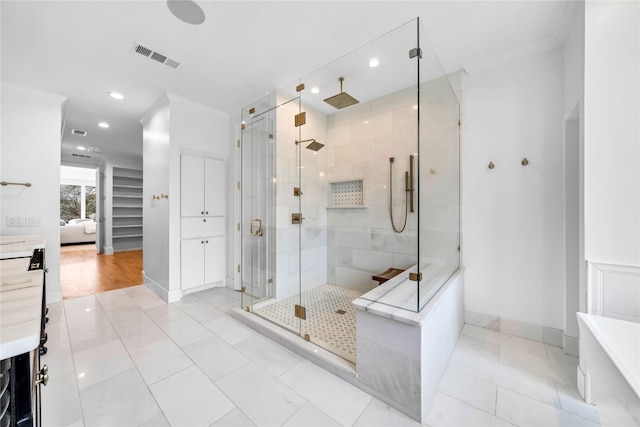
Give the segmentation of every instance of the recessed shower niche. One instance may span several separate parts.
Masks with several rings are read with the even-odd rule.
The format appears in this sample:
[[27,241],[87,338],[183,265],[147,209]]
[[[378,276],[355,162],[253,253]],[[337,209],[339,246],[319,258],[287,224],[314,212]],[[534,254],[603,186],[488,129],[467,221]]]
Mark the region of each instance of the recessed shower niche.
[[[459,108],[461,73],[444,71],[418,18],[344,55],[323,67],[248,105],[242,110],[239,151],[241,160],[241,210],[237,283],[243,283],[242,308],[234,311],[234,316],[339,375],[396,408],[420,421],[430,401],[462,325],[462,276],[460,272]],[[404,271],[381,285],[371,278],[391,268]],[[326,102],[341,96],[336,83],[344,80],[349,97],[357,102]],[[406,226],[394,229],[391,218],[403,218]],[[371,58],[378,58],[379,66],[369,67]],[[414,209],[407,210],[407,200],[414,201]],[[292,225],[291,214],[302,218]]]
[[353,179],[351,180],[346,180],[329,182],[329,195],[328,208],[361,208],[365,207],[364,200],[364,181],[361,179]]

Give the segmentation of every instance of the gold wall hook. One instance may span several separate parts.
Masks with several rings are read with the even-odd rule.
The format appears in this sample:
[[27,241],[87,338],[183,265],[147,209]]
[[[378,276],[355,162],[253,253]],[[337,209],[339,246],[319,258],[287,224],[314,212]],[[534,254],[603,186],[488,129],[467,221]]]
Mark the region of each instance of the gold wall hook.
[[156,195],[152,195],[152,199],[157,200],[161,199],[160,198],[160,196]]
[[488,166],[489,169],[493,169],[495,168],[495,164],[492,162],[490,162]]
[[160,198],[163,198],[168,199],[169,195],[167,194],[162,194],[161,193]]
[[526,166],[530,163],[529,162],[527,158],[526,157],[521,161],[521,165]]

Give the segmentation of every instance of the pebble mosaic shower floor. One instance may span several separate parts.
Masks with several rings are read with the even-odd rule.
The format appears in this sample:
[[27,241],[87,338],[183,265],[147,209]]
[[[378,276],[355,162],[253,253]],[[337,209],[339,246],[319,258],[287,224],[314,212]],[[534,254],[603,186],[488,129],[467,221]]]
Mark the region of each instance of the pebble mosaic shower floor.
[[301,320],[294,315],[295,305],[299,303],[300,297],[296,295],[283,300],[274,302],[254,310],[255,313],[273,322],[290,329],[297,331],[300,327],[302,335],[308,334],[311,341],[336,354],[354,363],[356,359],[355,331],[355,310],[351,302],[362,294],[361,292],[343,287],[325,284],[302,293],[302,305],[306,307],[306,320]]

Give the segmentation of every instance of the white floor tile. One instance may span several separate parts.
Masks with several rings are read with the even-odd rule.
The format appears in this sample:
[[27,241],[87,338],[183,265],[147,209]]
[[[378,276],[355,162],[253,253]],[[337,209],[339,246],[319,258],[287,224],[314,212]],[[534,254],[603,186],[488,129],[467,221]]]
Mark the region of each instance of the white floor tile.
[[546,427],[557,426],[567,426],[586,427],[599,425],[592,422],[586,419],[570,414],[559,409],[514,392],[499,387],[498,392],[496,414],[499,418],[520,426],[542,426]]
[[548,359],[552,360],[556,362],[570,365],[576,367],[579,361],[577,357],[570,355],[566,354],[562,348],[547,345],[546,347],[547,355]]
[[133,301],[126,292],[125,289],[116,289],[118,290],[109,291],[96,294],[95,295],[97,299],[107,313],[117,309],[128,307],[136,307]]
[[149,420],[143,423],[139,424],[139,427],[170,427],[170,425],[166,419],[163,414],[158,414]]
[[204,324],[207,328],[230,344],[234,345],[256,334],[257,332],[234,319],[228,316],[223,317]]
[[[60,426],[66,426],[82,420],[82,411],[80,403],[80,399],[75,374],[71,372],[55,378],[50,378],[47,386],[42,388],[42,418],[47,421],[43,425]],[[59,399],[59,396],[64,396],[64,399]]]
[[167,334],[156,324],[152,320],[142,315],[138,320],[121,324],[115,328],[123,343],[128,350],[129,350],[168,338]]
[[260,334],[257,334],[237,344],[235,348],[251,361],[272,375],[278,377],[301,361],[303,360],[300,356]]
[[553,381],[519,369],[515,367],[503,365],[496,361],[489,360],[485,358],[462,352],[455,351],[449,363],[449,367],[469,374],[504,388],[526,395],[535,399],[554,406],[560,408],[560,404]]
[[528,354],[506,347],[501,347],[500,352],[500,363],[506,366],[511,366],[522,371],[531,373],[537,376],[553,381],[573,385],[577,383],[577,375],[575,367],[567,364],[559,363],[555,362],[544,357],[539,357],[532,354]]
[[577,389],[576,386],[571,386],[560,383],[556,383],[556,388],[560,399],[561,409],[567,412],[587,419],[594,422],[599,423],[600,419],[596,406],[588,404],[581,398]]
[[309,403],[307,403],[300,409],[283,424],[283,427],[298,427],[302,426],[309,427],[325,427],[340,426],[340,424],[325,413],[321,411],[313,405]]
[[130,355],[145,381],[148,385],[152,384],[186,368],[193,364],[190,358],[170,339],[166,338],[143,346],[133,348],[129,350]]
[[83,350],[116,340],[118,336],[110,320],[99,305],[95,309],[81,314],[77,314],[69,317],[69,336],[73,352],[76,353]]
[[426,423],[433,427],[442,426],[453,426],[457,427],[464,426],[512,426],[508,423],[458,400],[439,392],[435,396],[430,408]]
[[361,415],[353,426],[360,427],[374,426],[385,427],[389,426],[400,427],[417,427],[421,425],[416,421],[386,404],[374,398]]
[[152,309],[146,311],[147,316],[153,320],[157,324],[161,327],[166,326],[172,322],[185,318],[190,317],[181,310],[174,304],[168,304],[163,306],[159,306]]
[[175,305],[194,319],[203,324],[227,315],[224,312],[209,304],[199,299],[195,301],[183,302],[185,301],[176,302]]
[[130,296],[132,300],[141,310],[146,311],[155,308],[167,305],[167,303],[155,294],[141,293],[142,294]]
[[233,404],[197,367],[192,366],[150,386],[151,391],[171,426],[209,426],[235,408]]
[[494,384],[463,372],[451,368],[447,368],[438,388],[441,392],[471,405],[476,408],[491,414],[495,415],[496,395],[497,388]]
[[89,426],[135,426],[150,419],[161,412],[142,378],[136,369],[131,369],[80,391],[85,424]]
[[281,376],[280,380],[321,410],[343,425],[352,425],[362,413],[371,400],[371,396],[335,376],[310,362],[305,360],[301,362]]
[[212,424],[211,427],[255,427],[255,425],[240,409],[236,408],[223,417],[219,420]]
[[162,327],[164,331],[178,346],[183,347],[194,343],[212,336],[213,334],[201,324],[190,317],[187,317],[168,324]]
[[46,306],[49,310],[47,316],[49,319],[47,326],[53,325],[62,322],[66,322],[65,314],[64,310],[64,306],[62,302],[58,302],[54,303],[50,303]]
[[221,379],[217,384],[220,388],[250,419],[256,426],[280,426],[304,405],[305,400],[296,393],[260,368],[250,363]]
[[74,354],[75,367],[78,385],[80,390],[126,371],[135,367],[127,352],[120,340],[116,340],[109,343],[103,344]]
[[214,382],[222,378],[250,362],[248,359],[220,338],[212,334],[211,336],[188,346],[183,347],[184,351],[193,362]]

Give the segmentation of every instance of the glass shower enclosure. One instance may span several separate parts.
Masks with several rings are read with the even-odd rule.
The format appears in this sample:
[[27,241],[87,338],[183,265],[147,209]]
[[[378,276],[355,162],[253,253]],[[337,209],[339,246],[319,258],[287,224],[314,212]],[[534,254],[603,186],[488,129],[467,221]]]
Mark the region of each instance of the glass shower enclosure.
[[445,73],[418,18],[358,48],[242,110],[241,151],[242,174],[241,269],[243,288],[243,307],[352,362],[357,362],[354,300],[362,301],[372,309],[382,306],[414,312],[420,311],[460,266],[460,170],[459,166],[460,72]]

